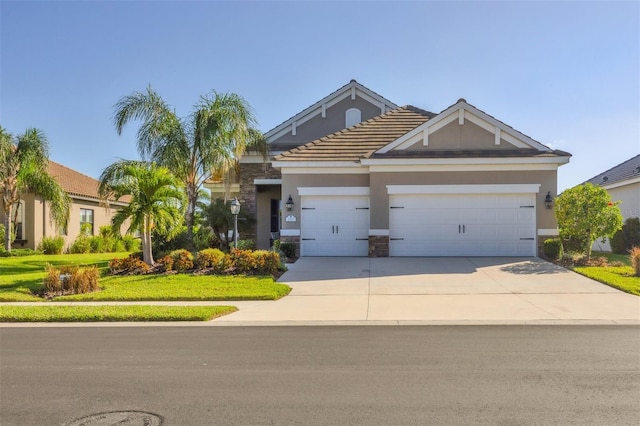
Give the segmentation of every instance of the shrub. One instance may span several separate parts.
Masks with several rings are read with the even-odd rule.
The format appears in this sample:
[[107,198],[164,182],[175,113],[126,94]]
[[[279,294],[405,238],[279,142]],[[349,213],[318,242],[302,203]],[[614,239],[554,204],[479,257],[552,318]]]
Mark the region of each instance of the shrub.
[[627,254],[634,247],[640,247],[640,218],[634,217],[636,218],[628,218],[623,225],[622,229],[617,232],[612,238],[610,242],[612,251],[618,254]]
[[253,252],[248,250],[232,249],[230,255],[231,263],[237,273],[248,273],[252,271],[256,266],[255,259],[253,255]]
[[73,243],[70,248],[70,253],[89,253],[91,250],[91,237],[84,235],[79,235]]
[[162,271],[167,272],[171,271],[173,270],[174,260],[172,256],[170,255],[165,255],[157,261],[160,266]]
[[114,236],[113,232],[113,228],[110,226],[106,225],[104,226],[100,226],[99,229],[99,236],[105,238],[112,237]]
[[549,239],[545,240],[543,244],[544,244],[543,249],[545,257],[551,260],[556,260],[562,257],[562,241],[558,238]]
[[49,255],[58,254],[62,254],[65,241],[63,237],[61,236],[48,237],[44,236],[41,240],[38,246],[38,250],[43,252],[45,254]]
[[58,269],[49,264],[46,267],[47,273],[44,279],[44,289],[47,294],[52,295],[75,294],[94,292],[98,289],[99,274],[98,269],[94,266],[82,269],[75,266],[62,266]]
[[255,243],[253,240],[249,239],[244,239],[242,240],[238,240],[238,242],[237,247],[234,247],[233,242],[230,247],[236,248],[239,250],[254,250],[255,248]]
[[640,247],[636,246],[630,250],[630,255],[631,263],[633,267],[635,272],[635,276],[639,276],[640,278]]
[[255,268],[255,272],[259,274],[267,274],[272,275],[276,273],[280,268],[281,264],[280,256],[277,252],[271,251],[261,250],[257,250],[252,253],[254,260]]
[[110,250],[106,250],[105,245],[105,240],[103,237],[99,236],[98,236],[89,237],[89,239],[90,253],[102,253]]
[[151,267],[143,261],[141,257],[138,256],[138,253],[132,253],[126,258],[121,259],[117,258],[113,259],[109,262],[109,267],[112,274],[130,274],[135,275],[148,273],[151,269]]
[[12,249],[11,252],[6,252],[3,248],[0,252],[0,257],[18,257],[29,256],[38,254],[42,254],[40,251],[27,248],[23,248],[25,249]]
[[222,272],[230,267],[230,262],[227,255],[219,249],[210,249],[212,248],[199,251],[196,258],[196,264],[199,269],[212,268],[214,269],[214,272]]
[[280,249],[285,256],[292,259],[296,257],[296,248],[295,243],[288,243],[284,242],[286,243],[280,243]]
[[171,252],[170,255],[173,259],[173,269],[179,272],[184,272],[188,270],[193,269],[194,265],[194,257],[192,253],[185,249],[179,249]]
[[124,251],[126,251],[131,252],[140,250],[140,240],[131,235],[126,235],[122,237],[122,242],[124,245]]

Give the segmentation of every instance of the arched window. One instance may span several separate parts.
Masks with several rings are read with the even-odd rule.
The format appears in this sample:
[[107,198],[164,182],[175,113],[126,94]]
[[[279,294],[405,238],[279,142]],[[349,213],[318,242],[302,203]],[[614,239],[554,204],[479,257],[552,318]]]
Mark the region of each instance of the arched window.
[[350,127],[361,122],[362,121],[361,116],[361,112],[359,109],[355,108],[351,108],[346,111],[345,117],[346,115],[346,128]]

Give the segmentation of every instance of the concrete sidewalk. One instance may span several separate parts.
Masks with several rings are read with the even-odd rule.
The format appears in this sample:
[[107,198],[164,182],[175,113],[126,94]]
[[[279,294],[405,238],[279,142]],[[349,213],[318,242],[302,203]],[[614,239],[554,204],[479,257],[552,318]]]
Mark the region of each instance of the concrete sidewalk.
[[247,324],[304,323],[378,323],[382,324],[419,323],[607,323],[640,324],[640,298],[617,290],[537,258],[301,258],[278,280],[293,287],[290,295],[278,301],[252,306],[214,321],[221,324],[243,323]]

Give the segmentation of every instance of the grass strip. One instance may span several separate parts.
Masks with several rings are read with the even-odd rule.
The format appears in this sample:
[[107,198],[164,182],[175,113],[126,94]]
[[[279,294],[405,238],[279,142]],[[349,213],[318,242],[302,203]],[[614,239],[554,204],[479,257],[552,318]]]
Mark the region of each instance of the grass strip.
[[0,322],[115,322],[132,321],[139,322],[162,321],[207,321],[237,311],[237,307],[231,306],[157,306],[131,305],[125,306],[118,305],[114,306],[0,306]]
[[632,267],[628,266],[624,266],[622,267],[577,267],[573,268],[574,271],[585,276],[625,292],[639,296],[640,296],[640,277],[634,276],[634,271]]

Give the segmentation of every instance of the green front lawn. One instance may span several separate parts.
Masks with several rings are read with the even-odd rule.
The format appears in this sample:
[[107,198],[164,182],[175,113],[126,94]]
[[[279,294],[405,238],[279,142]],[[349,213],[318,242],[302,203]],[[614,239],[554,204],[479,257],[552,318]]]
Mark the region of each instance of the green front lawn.
[[595,267],[589,266],[587,267],[574,267],[573,269],[577,272],[583,275],[628,293],[640,296],[640,277],[634,276],[634,271],[631,266],[613,267]]
[[275,282],[272,277],[197,275],[183,274],[163,275],[125,276],[104,275],[108,272],[108,262],[115,257],[126,257],[127,253],[104,253],[94,254],[39,255],[22,257],[0,258],[0,301],[44,301],[31,293],[42,289],[42,281],[45,275],[44,268],[47,263],[58,265],[76,264],[81,265],[97,265],[103,274],[100,280],[102,291],[86,294],[58,297],[53,300],[79,301],[96,300],[131,301],[150,300],[274,300],[289,294],[290,287]]
[[208,321],[220,316],[235,312],[237,308],[230,306],[144,306],[140,305],[116,306],[0,306],[0,322],[82,322],[123,321]]
[[593,251],[591,256],[592,258],[597,257],[606,257],[608,262],[620,262],[628,266],[631,266],[631,262],[629,254],[616,254],[609,252],[597,252]]

